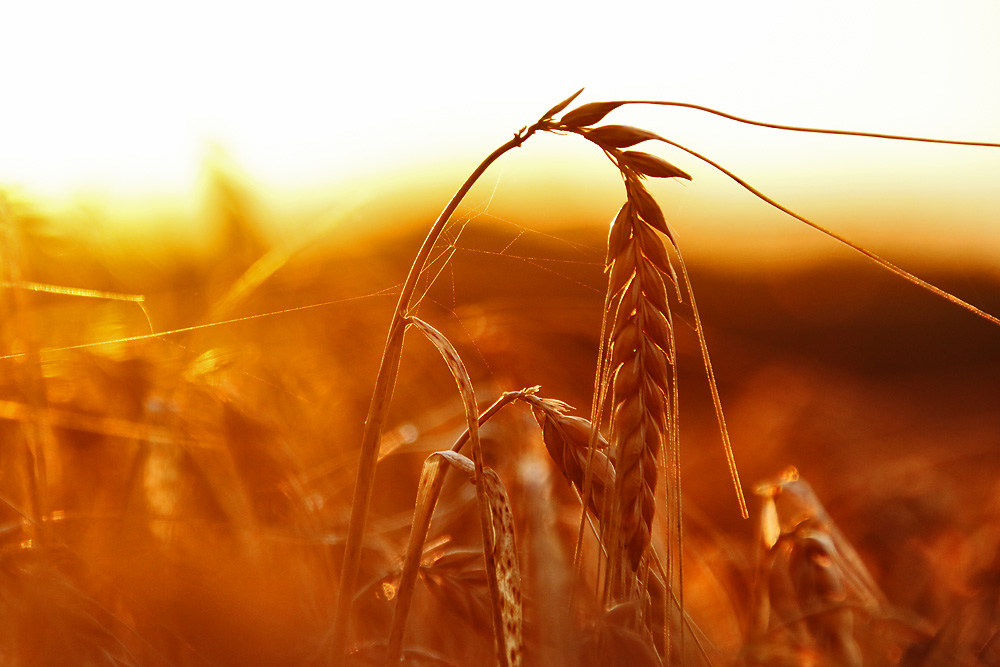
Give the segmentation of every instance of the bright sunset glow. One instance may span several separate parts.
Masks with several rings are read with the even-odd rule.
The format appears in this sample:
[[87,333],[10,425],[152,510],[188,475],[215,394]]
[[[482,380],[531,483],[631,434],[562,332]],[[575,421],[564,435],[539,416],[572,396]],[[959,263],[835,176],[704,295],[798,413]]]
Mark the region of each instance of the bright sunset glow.
[[[611,21],[612,8],[579,11],[527,2],[485,5],[451,2],[377,4],[294,2],[271,6],[222,2],[179,2],[153,9],[143,4],[101,0],[91,3],[55,2],[17,3],[4,10],[5,37],[0,46],[5,69],[4,101],[0,115],[0,183],[48,196],[92,194],[114,198],[141,192],[187,192],[194,184],[207,144],[218,143],[260,184],[286,192],[457,155],[472,159],[578,86],[588,86],[585,99],[648,98],[698,102],[750,117],[780,122],[965,138],[996,138],[1000,133],[1000,93],[993,82],[1000,53],[993,28],[1000,24],[1000,6],[989,0],[965,0],[955,3],[854,0],[821,7],[792,1],[757,3],[642,3]],[[686,113],[661,114],[673,136],[710,148],[714,134],[728,137],[719,159],[751,157],[757,168],[787,174],[824,167],[796,150],[797,139],[777,139],[778,150],[767,150],[775,136]],[[869,142],[850,142],[844,149],[831,139],[814,145],[839,156],[835,171],[873,151]]]

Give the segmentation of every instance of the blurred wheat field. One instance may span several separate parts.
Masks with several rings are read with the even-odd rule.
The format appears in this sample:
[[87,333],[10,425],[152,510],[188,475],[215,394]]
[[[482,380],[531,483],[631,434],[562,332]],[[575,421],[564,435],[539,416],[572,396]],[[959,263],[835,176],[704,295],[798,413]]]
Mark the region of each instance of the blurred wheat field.
[[[360,209],[348,235],[335,228],[292,240],[267,236],[281,221],[267,220],[241,184],[219,174],[202,224],[212,240],[196,253],[169,251],[169,232],[122,247],[102,245],[92,229],[59,227],[21,200],[2,201],[0,320],[0,663],[15,665],[322,665],[332,664],[328,645],[363,422],[392,305],[431,213],[395,201],[391,219]],[[684,501],[684,605],[690,621],[675,630],[691,639],[677,661],[721,665],[1000,665],[1000,330],[850,257],[782,268],[692,261],[692,274],[744,485],[763,483],[744,522],[733,497],[692,320],[677,321]],[[505,392],[535,386],[588,417],[604,300],[607,211],[560,221],[548,208],[514,218],[465,209],[446,233],[428,270],[439,278],[423,297],[421,312],[458,347],[484,407]],[[593,571],[572,566],[581,503],[549,457],[530,410],[515,404],[482,428],[484,462],[497,471],[510,496],[524,595],[524,662],[529,665],[597,665],[595,645],[614,646],[612,664],[662,664],[637,633],[578,592],[570,609],[570,589],[592,583]],[[465,430],[460,399],[434,348],[408,341],[381,450],[350,635],[353,664],[377,664],[389,631],[422,461],[447,447]],[[453,476],[445,484],[422,558],[403,652],[408,665],[479,665],[493,659],[491,612],[473,486]],[[920,275],[994,313],[1000,312],[998,274],[932,267]],[[668,529],[658,524],[652,542],[662,550]],[[584,562],[600,558],[593,543],[585,543]],[[801,596],[813,590],[821,609]]]

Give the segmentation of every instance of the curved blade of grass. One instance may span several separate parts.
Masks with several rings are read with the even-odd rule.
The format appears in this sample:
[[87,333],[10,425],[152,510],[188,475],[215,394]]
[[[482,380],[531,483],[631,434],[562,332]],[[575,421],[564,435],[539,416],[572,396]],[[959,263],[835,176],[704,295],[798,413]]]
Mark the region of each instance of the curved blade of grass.
[[[391,625],[386,664],[397,664],[402,654],[402,643],[422,552],[429,528],[430,522],[438,501],[447,469],[442,466],[443,461],[452,459],[447,453],[435,452],[424,462],[419,482],[412,525],[407,547]],[[505,406],[517,400],[532,396],[537,392],[538,386],[506,393],[478,417],[478,427],[482,426]],[[458,453],[471,437],[468,428],[456,441],[450,449],[451,453]]]
[[[484,470],[478,426],[478,414],[472,382],[458,352],[446,337],[426,322],[415,317],[408,317],[407,322],[419,330],[432,342],[444,359],[458,385],[465,409],[474,463],[474,473],[490,595],[493,613],[494,632],[498,661],[501,667],[514,667],[520,663],[520,602],[518,597],[515,615],[510,599],[516,591],[509,590],[511,559],[510,553],[505,553],[498,567],[497,549],[507,538],[501,538],[496,522],[504,516],[508,517],[507,524],[512,526],[509,505],[496,505],[497,483],[503,488],[495,473],[488,475]],[[447,457],[450,463],[457,463],[455,457],[466,458],[460,454],[450,453]],[[502,571],[504,575],[501,586],[500,575]],[[516,552],[512,560],[516,565]]]
[[431,519],[439,497],[443,478],[443,464],[445,459],[437,452],[428,457],[423,464],[418,486],[412,525],[406,549],[400,583],[397,591],[386,657],[386,665],[398,664],[402,654],[402,643],[414,590],[418,570]]

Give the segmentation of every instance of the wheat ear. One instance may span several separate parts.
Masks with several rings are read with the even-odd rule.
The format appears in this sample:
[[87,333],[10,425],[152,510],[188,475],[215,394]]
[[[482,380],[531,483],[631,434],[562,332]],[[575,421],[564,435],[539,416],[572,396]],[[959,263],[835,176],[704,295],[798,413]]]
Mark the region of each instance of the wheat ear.
[[562,116],[560,129],[580,134],[601,148],[620,170],[628,197],[611,226],[607,256],[609,305],[614,313],[611,327],[608,366],[612,392],[611,440],[614,447],[616,476],[613,521],[609,531],[614,543],[609,564],[610,580],[617,578],[624,562],[635,573],[648,546],[654,513],[659,454],[674,427],[673,374],[674,352],[671,316],[665,280],[677,286],[677,278],[663,239],[674,242],[662,212],[642,181],[647,177],[691,179],[686,173],[658,157],[644,152],[623,149],[656,136],[645,130],[625,126],[587,127],[601,120],[612,107],[599,103],[583,106]]

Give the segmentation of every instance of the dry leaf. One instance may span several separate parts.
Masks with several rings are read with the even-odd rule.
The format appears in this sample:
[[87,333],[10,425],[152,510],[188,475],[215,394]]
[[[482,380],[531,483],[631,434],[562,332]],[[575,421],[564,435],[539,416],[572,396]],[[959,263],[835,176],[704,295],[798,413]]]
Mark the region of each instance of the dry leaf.
[[502,650],[510,667],[520,667],[523,663],[522,611],[520,581],[520,573],[510,501],[502,482],[494,470],[487,468],[484,472],[484,482],[492,513],[494,538],[492,546],[496,568],[496,576],[501,605],[503,628]]

